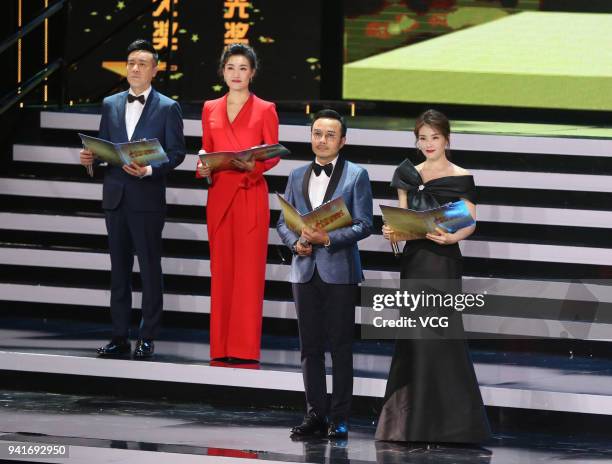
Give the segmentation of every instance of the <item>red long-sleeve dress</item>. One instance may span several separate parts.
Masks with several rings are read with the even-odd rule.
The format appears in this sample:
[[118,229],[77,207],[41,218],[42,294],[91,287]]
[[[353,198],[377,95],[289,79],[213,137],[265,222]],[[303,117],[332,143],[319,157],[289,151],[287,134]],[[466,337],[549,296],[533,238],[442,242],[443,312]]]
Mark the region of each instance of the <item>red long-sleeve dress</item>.
[[[268,188],[263,173],[277,164],[280,160],[276,158],[257,162],[252,172],[222,171],[212,173],[212,184],[209,188],[206,209],[208,236],[210,248],[211,283],[210,354],[211,359],[231,357],[235,358],[259,360],[266,261],[270,215],[268,201]],[[257,145],[278,143],[278,118],[274,104],[251,95],[231,124],[227,114],[227,96],[214,100],[205,102],[202,114],[203,137],[202,148],[207,152],[243,150]]]

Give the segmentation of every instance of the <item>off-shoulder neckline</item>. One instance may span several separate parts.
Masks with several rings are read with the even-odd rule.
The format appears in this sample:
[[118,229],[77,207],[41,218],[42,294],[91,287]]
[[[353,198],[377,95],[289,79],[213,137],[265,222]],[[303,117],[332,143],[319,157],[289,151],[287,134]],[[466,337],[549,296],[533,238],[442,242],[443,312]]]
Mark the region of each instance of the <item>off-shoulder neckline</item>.
[[431,179],[425,182],[422,177],[421,173],[411,161],[410,163],[411,167],[412,167],[419,177],[420,180],[423,185],[427,184],[434,181],[442,179],[458,177],[474,177],[472,176],[474,175],[470,174],[450,175],[438,177],[438,178]]
[[421,181],[423,185],[438,180],[450,178],[468,177],[472,177],[474,176],[470,174],[454,175],[444,176],[428,180],[429,181],[423,181],[423,179],[421,175],[417,169],[417,172]]

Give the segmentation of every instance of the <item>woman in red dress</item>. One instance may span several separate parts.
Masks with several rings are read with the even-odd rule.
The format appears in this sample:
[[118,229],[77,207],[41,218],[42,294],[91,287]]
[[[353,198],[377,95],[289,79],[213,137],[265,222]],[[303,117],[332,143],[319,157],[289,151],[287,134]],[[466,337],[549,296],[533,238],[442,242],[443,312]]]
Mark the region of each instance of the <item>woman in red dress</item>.
[[[277,164],[279,159],[275,158],[264,161],[251,161],[233,160],[235,169],[216,172],[198,162],[197,177],[212,177],[212,184],[209,188],[206,209],[211,272],[210,359],[233,361],[250,360],[259,361],[262,317],[269,223],[268,186],[262,174]],[[204,103],[202,115],[203,136],[202,147],[205,152],[240,151],[257,145],[278,143],[278,118],[274,104],[258,98],[250,92],[249,85],[257,70],[257,60],[253,49],[240,43],[227,48],[221,56],[219,70],[230,91],[224,96]]]

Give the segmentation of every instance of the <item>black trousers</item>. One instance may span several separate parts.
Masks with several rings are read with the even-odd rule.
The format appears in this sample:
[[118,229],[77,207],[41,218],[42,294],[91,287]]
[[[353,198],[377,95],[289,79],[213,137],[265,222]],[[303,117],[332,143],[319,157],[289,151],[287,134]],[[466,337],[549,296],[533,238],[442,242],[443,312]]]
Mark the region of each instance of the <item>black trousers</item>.
[[[323,417],[327,415],[335,422],[348,419],[352,397],[353,383],[353,364],[352,349],[355,319],[355,306],[357,299],[358,286],[354,284],[329,284],[322,281],[316,269],[312,278],[308,283],[292,284],[297,313],[301,354],[301,363],[306,396],[307,412],[315,412]],[[332,393],[329,411],[327,407],[327,396],[325,362],[325,353],[326,343],[329,343],[332,361]]]
[[111,313],[113,332],[113,337],[128,337],[132,306],[132,271],[135,252],[138,258],[142,289],[142,318],[140,326],[139,338],[148,339],[155,339],[160,331],[163,306],[163,280],[161,264],[162,244],[162,232],[165,220],[165,212],[131,211],[126,209],[123,201],[116,210],[105,210],[111,261]]

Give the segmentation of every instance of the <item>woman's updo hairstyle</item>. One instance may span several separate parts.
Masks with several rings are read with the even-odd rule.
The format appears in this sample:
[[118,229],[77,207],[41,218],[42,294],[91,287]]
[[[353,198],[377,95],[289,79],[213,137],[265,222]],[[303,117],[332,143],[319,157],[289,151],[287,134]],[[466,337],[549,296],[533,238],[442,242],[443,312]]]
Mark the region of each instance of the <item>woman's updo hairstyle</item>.
[[227,47],[223,51],[220,58],[219,63],[218,73],[221,78],[223,78],[223,71],[226,64],[230,57],[237,55],[241,55],[246,57],[250,64],[251,68],[257,72],[259,63],[258,62],[257,56],[253,48],[247,45],[241,44],[232,44]]
[[414,130],[416,141],[418,143],[419,132],[422,127],[426,125],[431,127],[444,136],[447,141],[448,145],[446,153],[448,159],[450,156],[450,140],[451,128],[449,119],[442,113],[433,109],[429,109],[420,115],[416,120]]

